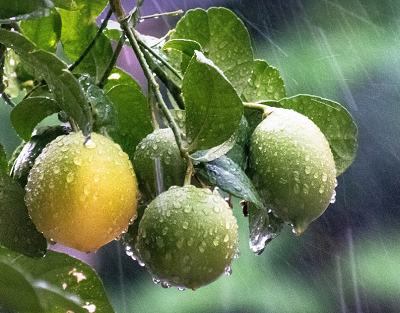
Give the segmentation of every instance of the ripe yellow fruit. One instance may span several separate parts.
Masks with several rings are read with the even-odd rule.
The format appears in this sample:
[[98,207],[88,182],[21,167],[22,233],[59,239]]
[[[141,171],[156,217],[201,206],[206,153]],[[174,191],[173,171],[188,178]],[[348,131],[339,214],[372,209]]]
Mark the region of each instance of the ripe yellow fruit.
[[305,116],[292,110],[279,108],[272,108],[270,113],[257,127],[251,137],[249,161],[249,175],[268,208],[271,208],[276,216],[293,225],[293,232],[298,235],[303,232],[309,224],[321,215],[329,205],[336,185],[336,171],[334,159],[328,142],[318,127],[309,119]]
[[120,147],[111,140],[99,134],[92,133],[90,141],[84,144],[85,139],[81,132],[60,136],[46,146],[37,159],[28,177],[25,200],[30,215],[37,228],[47,238],[80,251],[88,252],[95,251],[121,234],[135,218],[137,205],[137,195],[138,191],[136,177],[127,154],[122,151]]
[[147,207],[139,224],[139,230],[137,242],[138,257],[147,267],[155,279],[160,280],[164,286],[176,286],[195,290],[214,281],[228,269],[237,250],[238,240],[237,221],[225,200],[216,192],[190,185],[181,187],[172,186],[168,191],[161,194]]

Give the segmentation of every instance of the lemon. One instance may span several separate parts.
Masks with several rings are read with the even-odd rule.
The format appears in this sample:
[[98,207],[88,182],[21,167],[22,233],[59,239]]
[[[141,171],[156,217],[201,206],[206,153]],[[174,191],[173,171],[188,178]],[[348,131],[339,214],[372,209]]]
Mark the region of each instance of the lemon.
[[164,285],[195,289],[208,284],[220,277],[231,264],[233,258],[237,251],[238,240],[237,221],[225,200],[216,192],[189,185],[181,187],[172,186],[168,191],[161,194],[147,207],[139,224],[139,230],[137,244],[138,257],[146,266],[156,280],[160,280]]
[[256,188],[261,195],[266,205],[270,208],[276,216],[293,225],[294,234],[300,234],[307,228],[309,224],[321,215],[329,205],[336,186],[336,170],[332,152],[325,137],[318,127],[309,119],[305,116],[292,110],[279,108],[272,108],[270,113],[256,128],[251,138],[249,157],[249,174]]
[[47,238],[74,249],[86,252],[95,251],[121,234],[135,218],[137,205],[137,196],[138,188],[135,174],[127,154],[122,151],[120,147],[111,140],[99,134],[91,133],[91,139],[85,144],[85,137],[81,132],[60,136],[46,146],[38,157],[28,177],[25,200],[30,215],[37,228]]

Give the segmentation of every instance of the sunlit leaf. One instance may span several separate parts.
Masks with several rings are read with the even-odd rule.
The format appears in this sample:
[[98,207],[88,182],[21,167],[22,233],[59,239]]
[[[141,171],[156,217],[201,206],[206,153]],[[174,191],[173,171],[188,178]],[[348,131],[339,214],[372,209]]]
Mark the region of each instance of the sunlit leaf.
[[103,89],[107,92],[114,87],[118,85],[128,85],[141,92],[141,88],[138,82],[130,75],[123,70],[117,67],[114,67],[110,74],[108,78],[107,84],[105,85]]
[[204,150],[212,148],[221,144],[230,138],[238,126],[243,113],[243,105],[234,88],[217,67],[200,52],[196,51],[195,55],[192,59],[188,67],[183,81],[182,92],[185,101],[186,115],[186,140],[187,144],[186,149],[192,153],[198,150]]
[[0,42],[17,52],[20,56],[34,68],[37,77],[43,77],[54,94],[54,98],[58,104],[68,115],[74,119],[81,129],[84,135],[88,135],[91,131],[92,117],[89,107],[82,89],[77,80],[67,69],[66,64],[58,59],[55,55],[41,50],[37,50],[34,44],[20,34],[0,29]]
[[0,246],[0,295],[0,305],[5,308],[14,312],[41,312],[45,313],[50,312],[65,312],[69,311],[78,313],[91,312],[110,313],[114,312],[109,302],[102,283],[97,274],[86,264],[65,254],[51,251],[47,252],[46,256],[38,259],[30,258]]
[[32,97],[23,100],[12,110],[10,116],[11,122],[15,130],[20,137],[25,141],[29,141],[33,131],[37,124],[47,117],[51,115],[60,111],[60,108],[57,103],[53,100],[49,98],[45,97]]
[[167,55],[172,66],[179,70],[183,73],[185,72],[188,65],[196,50],[203,52],[202,48],[198,42],[192,40],[176,39],[174,40],[167,41],[163,47],[163,49]]
[[[62,22],[61,42],[66,56],[73,62],[79,59],[79,58],[92,41],[96,34],[99,28],[93,20],[85,16],[83,10],[75,11],[59,10],[61,16]],[[100,81],[111,59],[113,52],[110,42],[103,33],[102,33],[88,54],[74,71],[78,73],[86,73]]]
[[23,34],[29,39],[36,44],[37,48],[52,52],[56,52],[57,44],[61,35],[61,19],[59,14],[54,8],[49,15],[40,19],[27,20],[23,20],[20,26]]
[[279,71],[274,67],[268,65],[266,61],[260,60],[255,60],[253,66],[253,71],[243,92],[241,96],[244,101],[249,102],[256,102],[262,100],[278,100],[286,97],[286,93],[284,83],[282,79],[279,74]]
[[37,231],[28,214],[28,211],[24,201],[25,191],[19,184],[5,173],[0,173],[0,244],[20,253],[30,256],[43,256],[46,251],[46,247],[47,243],[42,234]]
[[206,11],[201,9],[190,10],[181,18],[176,27],[175,32],[171,34],[171,39],[187,39],[195,41],[199,43],[203,49],[205,56],[214,62],[216,66],[222,70],[239,94],[241,94],[246,85],[253,66],[253,53],[249,33],[244,25],[233,12],[225,8],[211,8]]
[[56,7],[63,9],[68,10],[74,11],[79,9],[78,2],[79,1],[73,0],[52,0],[52,1]]
[[0,22],[5,24],[25,19],[35,18],[39,18],[48,15],[52,6],[52,2],[48,0],[28,0],[30,1],[22,0],[15,0],[11,1],[7,0],[0,0]]
[[132,161],[133,155],[136,147],[143,138],[153,131],[151,120],[151,115],[147,100],[141,91],[129,85],[117,85],[110,90],[107,94],[111,100],[117,113],[118,119],[118,128],[109,132],[109,134],[121,147],[129,156]]
[[328,141],[334,157],[338,177],[342,173],[351,165],[355,158],[357,149],[357,141],[358,131],[353,119],[349,112],[342,106],[338,103],[331,100],[321,98],[316,96],[306,95],[299,95],[292,97],[279,101],[283,108],[292,109],[310,118],[320,129]]

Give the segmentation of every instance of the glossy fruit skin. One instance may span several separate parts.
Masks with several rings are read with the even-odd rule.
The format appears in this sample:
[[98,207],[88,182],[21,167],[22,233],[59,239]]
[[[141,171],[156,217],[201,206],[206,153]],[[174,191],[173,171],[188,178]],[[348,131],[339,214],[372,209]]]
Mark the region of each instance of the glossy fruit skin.
[[156,130],[144,138],[138,145],[134,154],[133,163],[136,173],[143,201],[148,203],[156,197],[160,193],[175,185],[179,186],[183,184],[186,171],[186,164],[182,158],[172,130],[168,128]]
[[309,224],[321,215],[329,205],[336,186],[336,171],[333,156],[326,138],[317,126],[305,116],[292,110],[280,108],[272,108],[270,113],[256,128],[251,137],[249,163],[249,175],[267,207],[271,208],[275,215],[285,221],[292,224],[294,233],[299,235],[307,228]]
[[225,200],[216,192],[192,186],[177,187],[173,186],[167,191],[159,195],[146,209],[143,217],[140,222],[137,246],[139,258],[147,267],[154,277],[169,285],[192,289],[194,290],[215,281],[231,263],[233,258],[237,251],[238,240],[237,221]]
[[58,137],[45,147],[37,159],[28,177],[25,200],[30,215],[38,230],[42,232],[46,238],[80,251],[89,252],[95,251],[121,234],[135,218],[137,205],[137,195],[138,191],[136,177],[128,157],[117,144],[105,137],[95,133],[91,133],[91,139],[86,145],[84,136],[80,132]]

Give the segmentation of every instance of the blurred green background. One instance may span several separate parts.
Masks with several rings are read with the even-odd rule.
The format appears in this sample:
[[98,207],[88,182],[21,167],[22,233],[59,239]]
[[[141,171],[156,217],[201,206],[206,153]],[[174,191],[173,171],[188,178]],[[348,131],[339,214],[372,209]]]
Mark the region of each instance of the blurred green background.
[[[265,59],[269,64],[278,68],[286,83],[288,95],[303,93],[318,95],[340,102],[351,112],[359,128],[359,146],[357,158],[352,166],[338,178],[337,201],[299,237],[295,237],[287,228],[269,244],[262,255],[256,257],[248,247],[247,221],[240,213],[240,207],[235,205],[235,213],[239,220],[241,235],[240,258],[233,261],[233,274],[196,291],[179,291],[173,288],[167,290],[153,284],[149,274],[125,254],[120,243],[114,242],[101,249],[91,261],[103,279],[113,305],[118,313],[137,312],[383,312],[400,312],[400,122],[400,2],[396,0],[282,0],[224,1],[176,0],[162,1],[144,0],[143,15],[179,9],[185,10],[196,7],[228,6],[243,20],[252,35],[256,57]],[[10,107],[0,104],[0,140],[10,155],[19,142],[9,123]],[[145,34],[162,36],[176,23],[177,18],[169,17],[144,22],[138,29]],[[141,81],[142,77],[130,54],[124,53],[119,63]],[[125,1],[126,9],[132,8],[135,1]]]

